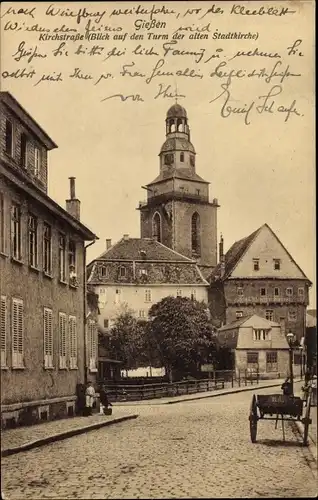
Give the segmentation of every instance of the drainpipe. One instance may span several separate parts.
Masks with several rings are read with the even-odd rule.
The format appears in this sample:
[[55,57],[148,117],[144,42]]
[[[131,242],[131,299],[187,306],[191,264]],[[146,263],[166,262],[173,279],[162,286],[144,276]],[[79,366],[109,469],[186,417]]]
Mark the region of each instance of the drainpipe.
[[83,284],[84,300],[83,304],[84,316],[84,382],[86,386],[88,380],[87,371],[88,371],[87,362],[88,357],[87,354],[87,312],[86,314],[87,308],[87,285],[86,268],[87,252],[87,248],[94,244],[97,240],[97,236],[94,240],[87,245],[85,246],[84,244],[84,252],[83,267],[84,265],[83,274]]

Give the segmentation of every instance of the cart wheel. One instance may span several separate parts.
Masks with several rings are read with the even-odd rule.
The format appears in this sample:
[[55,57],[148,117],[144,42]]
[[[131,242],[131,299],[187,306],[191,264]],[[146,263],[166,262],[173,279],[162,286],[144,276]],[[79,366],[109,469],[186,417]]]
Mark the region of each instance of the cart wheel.
[[251,404],[249,417],[250,425],[250,435],[252,443],[256,443],[257,431],[257,424],[258,420],[257,409],[256,398],[254,394],[252,400]]
[[308,446],[308,437],[309,425],[311,422],[310,416],[311,400],[311,392],[309,392],[306,403],[306,407],[305,418],[303,419],[304,429],[303,444],[304,446]]

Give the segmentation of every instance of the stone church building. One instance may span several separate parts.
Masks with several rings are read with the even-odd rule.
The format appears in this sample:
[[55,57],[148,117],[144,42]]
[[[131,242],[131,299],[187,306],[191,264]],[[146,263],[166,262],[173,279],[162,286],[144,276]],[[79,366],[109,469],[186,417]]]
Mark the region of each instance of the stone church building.
[[217,264],[217,217],[218,201],[215,197],[211,203],[209,199],[209,183],[196,173],[196,153],[190,137],[190,130],[186,111],[180,104],[174,104],[168,111],[166,117],[166,137],[159,154],[159,175],[147,185],[147,201],[140,203],[139,208],[140,212],[141,238],[153,238],[175,251],[187,257],[195,259],[204,277],[208,276]]

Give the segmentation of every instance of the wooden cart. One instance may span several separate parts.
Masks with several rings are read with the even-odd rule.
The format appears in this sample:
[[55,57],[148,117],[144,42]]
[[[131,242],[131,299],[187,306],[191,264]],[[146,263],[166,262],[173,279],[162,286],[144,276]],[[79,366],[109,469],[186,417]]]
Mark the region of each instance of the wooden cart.
[[258,421],[263,420],[275,420],[275,428],[277,428],[277,424],[280,419],[282,422],[283,438],[285,441],[285,436],[284,421],[301,421],[304,426],[303,446],[308,446],[308,433],[309,425],[313,421],[310,419],[311,399],[311,391],[309,391],[305,401],[299,397],[283,395],[282,394],[260,395],[253,395],[251,404],[249,417],[250,427],[250,434],[252,443],[256,443]]

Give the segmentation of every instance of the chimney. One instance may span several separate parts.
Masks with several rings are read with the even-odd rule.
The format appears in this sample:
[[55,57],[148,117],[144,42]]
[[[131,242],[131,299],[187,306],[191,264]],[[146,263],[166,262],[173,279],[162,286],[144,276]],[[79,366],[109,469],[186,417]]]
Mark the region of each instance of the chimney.
[[69,177],[70,183],[70,199],[66,200],[66,208],[67,212],[75,218],[79,220],[80,220],[80,201],[76,198],[75,191],[75,177]]
[[221,276],[220,274],[221,280],[224,276],[225,272],[225,265],[224,246],[224,241],[222,233],[220,237],[219,250],[219,256],[220,266]]
[[111,247],[111,239],[106,239],[106,250],[109,250]]
[[123,236],[123,240],[126,241],[129,239],[129,234],[124,234]]

